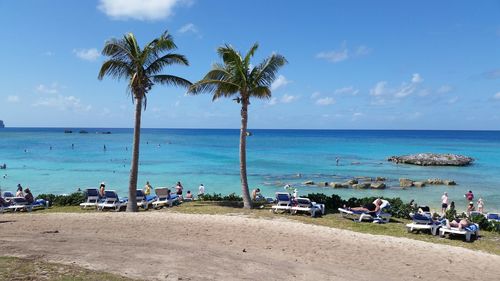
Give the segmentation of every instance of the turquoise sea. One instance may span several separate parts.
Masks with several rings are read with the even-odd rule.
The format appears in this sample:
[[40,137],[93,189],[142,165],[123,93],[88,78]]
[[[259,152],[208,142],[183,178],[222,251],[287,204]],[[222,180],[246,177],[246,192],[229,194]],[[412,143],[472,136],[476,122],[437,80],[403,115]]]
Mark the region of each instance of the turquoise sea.
[[[470,189],[475,193],[476,199],[483,197],[486,211],[500,210],[500,131],[404,131],[390,130],[252,130],[247,146],[249,182],[251,188],[260,187],[265,196],[273,196],[274,192],[283,190],[284,184],[292,184],[304,195],[312,192],[335,193],[344,198],[371,196],[399,197],[407,201],[414,199],[419,203],[439,207],[441,194],[446,190],[459,209],[464,209],[466,204],[463,194]],[[107,188],[117,190],[122,196],[126,196],[131,154],[132,129],[92,128],[72,128],[73,133],[64,133],[65,128],[0,128],[0,164],[6,163],[8,169],[0,171],[0,189],[13,191],[18,183],[31,188],[34,193],[71,193],[79,188],[96,187],[102,181],[106,182]],[[142,129],[139,177],[139,189],[149,180],[153,186],[174,186],[177,181],[181,181],[186,189],[196,193],[199,184],[203,183],[208,191],[226,194],[240,191],[238,148],[239,140],[239,130],[227,129]],[[420,152],[454,153],[467,155],[476,159],[473,165],[466,167],[425,167],[394,164],[386,161],[388,156]],[[381,176],[387,178],[390,187],[384,190],[359,190],[304,186],[303,181],[340,181],[361,176],[374,177]],[[399,188],[398,179],[402,177],[418,180],[430,178],[454,179],[458,186],[432,186],[404,189]],[[79,130],[86,130],[88,134],[80,134]],[[97,134],[108,131],[112,134]],[[336,166],[337,156],[340,160]]]

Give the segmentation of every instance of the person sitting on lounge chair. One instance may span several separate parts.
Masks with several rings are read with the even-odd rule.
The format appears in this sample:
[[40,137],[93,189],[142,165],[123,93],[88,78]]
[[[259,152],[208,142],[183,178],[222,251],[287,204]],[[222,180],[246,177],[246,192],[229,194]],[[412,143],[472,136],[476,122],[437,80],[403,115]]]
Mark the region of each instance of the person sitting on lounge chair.
[[378,212],[379,212],[380,208],[382,204],[382,200],[380,199],[378,199],[374,202],[376,203],[368,203],[360,207],[351,208],[351,210],[356,211],[361,211],[374,214]]
[[18,184],[17,186],[16,197],[24,197],[23,189],[21,185],[22,184]]
[[27,188],[24,190],[25,196],[24,196],[26,200],[29,204],[32,204],[34,201],[34,197],[31,192],[29,188]]
[[184,199],[189,199],[186,201],[189,201],[193,199],[193,196],[190,190],[188,190],[186,194],[186,198]]
[[105,184],[103,181],[100,185],[99,190],[99,197],[101,198],[105,198]]
[[462,219],[456,219],[451,221],[447,221],[447,224],[446,224],[448,228],[452,227],[456,227],[460,230],[461,230],[466,227],[470,226],[472,224],[468,219],[464,218]]

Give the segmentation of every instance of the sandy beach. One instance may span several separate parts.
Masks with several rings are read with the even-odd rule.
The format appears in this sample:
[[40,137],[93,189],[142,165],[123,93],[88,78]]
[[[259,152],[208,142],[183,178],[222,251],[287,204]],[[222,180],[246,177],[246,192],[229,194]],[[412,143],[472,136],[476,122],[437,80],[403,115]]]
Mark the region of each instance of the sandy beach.
[[84,214],[68,213],[38,214],[5,214],[0,217],[0,250],[2,255],[37,258],[53,262],[78,265],[90,269],[105,271],[139,279],[154,280],[279,280],[285,279],[302,280],[375,280],[381,278],[385,280],[495,280],[500,274],[500,256],[459,248],[406,239],[365,234],[290,221],[279,217],[271,220],[246,218],[241,216],[215,215],[193,215],[159,211],[144,213],[88,213]]

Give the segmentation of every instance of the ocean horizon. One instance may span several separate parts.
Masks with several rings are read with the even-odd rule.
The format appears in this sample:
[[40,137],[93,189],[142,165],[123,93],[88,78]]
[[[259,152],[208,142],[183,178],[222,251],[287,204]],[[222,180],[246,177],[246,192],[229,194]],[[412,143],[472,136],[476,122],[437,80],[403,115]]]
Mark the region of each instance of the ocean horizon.
[[[310,193],[337,194],[343,198],[372,196],[399,197],[407,202],[414,199],[417,203],[439,208],[441,194],[446,191],[459,209],[465,209],[466,202],[462,194],[471,189],[477,198],[483,197],[486,211],[498,211],[500,205],[499,176],[500,164],[500,131],[488,130],[386,130],[250,129],[252,135],[247,140],[247,165],[250,189],[259,187],[265,196],[272,196],[287,183],[297,187],[301,196]],[[7,165],[7,170],[1,170],[0,185],[1,191],[14,190],[17,184],[30,187],[35,194],[46,193],[66,194],[89,187],[97,187],[103,180],[109,189],[115,189],[122,197],[127,195],[133,128],[39,127],[0,128],[0,162]],[[142,128],[138,189],[149,180],[154,187],[161,186],[173,187],[177,181],[181,181],[187,190],[196,193],[198,185],[203,183],[209,193],[240,194],[239,161],[239,129]],[[452,153],[470,156],[476,159],[472,165],[464,167],[426,167],[407,165],[397,165],[386,160],[390,156],[423,152]],[[307,181],[322,182],[342,182],[355,177],[386,177],[388,188],[381,190],[335,189],[328,187],[309,186],[302,184]],[[400,189],[399,178],[409,178],[413,180],[425,180],[429,178],[451,179],[457,182],[456,186],[427,185],[427,187]],[[72,129],[72,134],[63,132]]]

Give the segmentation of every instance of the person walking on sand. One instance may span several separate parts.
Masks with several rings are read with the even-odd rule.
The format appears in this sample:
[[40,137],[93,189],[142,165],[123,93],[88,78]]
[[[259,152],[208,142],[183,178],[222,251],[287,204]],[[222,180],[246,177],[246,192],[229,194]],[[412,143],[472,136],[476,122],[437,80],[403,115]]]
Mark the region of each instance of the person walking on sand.
[[442,197],[441,196],[442,206],[442,213],[443,215],[446,214],[446,211],[448,207],[449,202],[448,193],[446,192],[445,191]]

